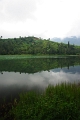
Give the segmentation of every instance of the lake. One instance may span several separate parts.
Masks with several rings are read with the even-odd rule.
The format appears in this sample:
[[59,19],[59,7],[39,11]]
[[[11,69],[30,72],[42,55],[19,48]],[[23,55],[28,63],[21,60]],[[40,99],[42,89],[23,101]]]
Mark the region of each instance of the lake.
[[80,83],[80,57],[78,56],[76,57],[71,57],[49,58],[20,58],[20,57],[17,59],[10,57],[12,58],[6,59],[0,59],[0,102],[5,101],[13,100],[15,97],[16,99],[19,94],[19,93],[33,90],[36,91],[40,92],[44,91],[47,86],[51,84],[52,85],[54,85],[59,84],[64,82],[69,83],[73,83],[75,82],[76,84]]

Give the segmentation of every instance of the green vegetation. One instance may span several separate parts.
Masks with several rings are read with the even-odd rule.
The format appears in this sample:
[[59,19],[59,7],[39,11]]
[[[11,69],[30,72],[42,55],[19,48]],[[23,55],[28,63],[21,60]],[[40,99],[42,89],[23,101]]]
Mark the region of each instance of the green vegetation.
[[52,86],[48,86],[48,87],[42,94],[34,93],[36,92],[31,92],[20,94],[20,98],[19,102],[17,102],[15,101],[16,104],[13,108],[12,106],[12,110],[8,113],[6,117],[8,116],[8,120],[11,117],[15,119],[16,120],[80,120],[80,86],[75,84],[62,84],[60,85]]
[[68,44],[54,42],[49,40],[50,39],[46,40],[47,39],[42,40],[41,38],[31,37],[19,37],[21,38],[16,38],[10,39],[12,38],[8,39],[0,39],[0,55],[8,55],[13,54],[11,55],[20,54],[29,54],[36,55],[40,55],[44,54],[44,55],[48,54],[49,55],[54,55],[52,54],[57,55],[55,54],[60,55],[72,55],[70,54],[79,55],[80,53],[80,46],[78,46],[70,45],[68,41]]

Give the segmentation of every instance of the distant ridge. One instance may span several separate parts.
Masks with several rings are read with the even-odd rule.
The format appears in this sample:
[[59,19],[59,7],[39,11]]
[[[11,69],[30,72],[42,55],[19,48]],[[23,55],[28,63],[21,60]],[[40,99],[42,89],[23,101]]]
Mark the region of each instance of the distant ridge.
[[80,37],[72,36],[70,37],[65,37],[64,39],[58,38],[56,37],[51,39],[51,41],[59,42],[59,43],[63,42],[64,43],[68,43],[69,40],[70,44],[79,45],[80,47]]

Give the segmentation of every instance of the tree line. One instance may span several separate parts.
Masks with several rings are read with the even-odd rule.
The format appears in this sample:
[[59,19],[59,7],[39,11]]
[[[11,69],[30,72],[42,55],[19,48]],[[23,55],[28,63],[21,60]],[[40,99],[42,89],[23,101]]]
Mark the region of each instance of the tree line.
[[80,46],[71,45],[69,42],[67,44],[61,43],[56,42],[44,39],[44,40],[40,38],[32,37],[21,37],[17,38],[12,38],[4,39],[0,39],[0,54],[2,55],[13,54],[11,55],[20,54],[36,54],[34,55],[39,54],[46,54],[53,55],[51,54],[57,55],[55,54],[60,55],[75,55],[80,54]]

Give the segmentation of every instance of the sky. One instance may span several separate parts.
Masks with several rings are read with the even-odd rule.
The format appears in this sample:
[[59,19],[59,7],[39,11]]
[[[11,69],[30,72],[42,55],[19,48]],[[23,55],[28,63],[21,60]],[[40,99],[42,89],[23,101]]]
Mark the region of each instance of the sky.
[[57,37],[64,38],[64,37],[75,36],[79,37],[80,35],[80,0],[0,0],[0,36],[3,36],[3,38],[13,38],[21,36],[24,37],[31,36],[40,37],[45,39]]

